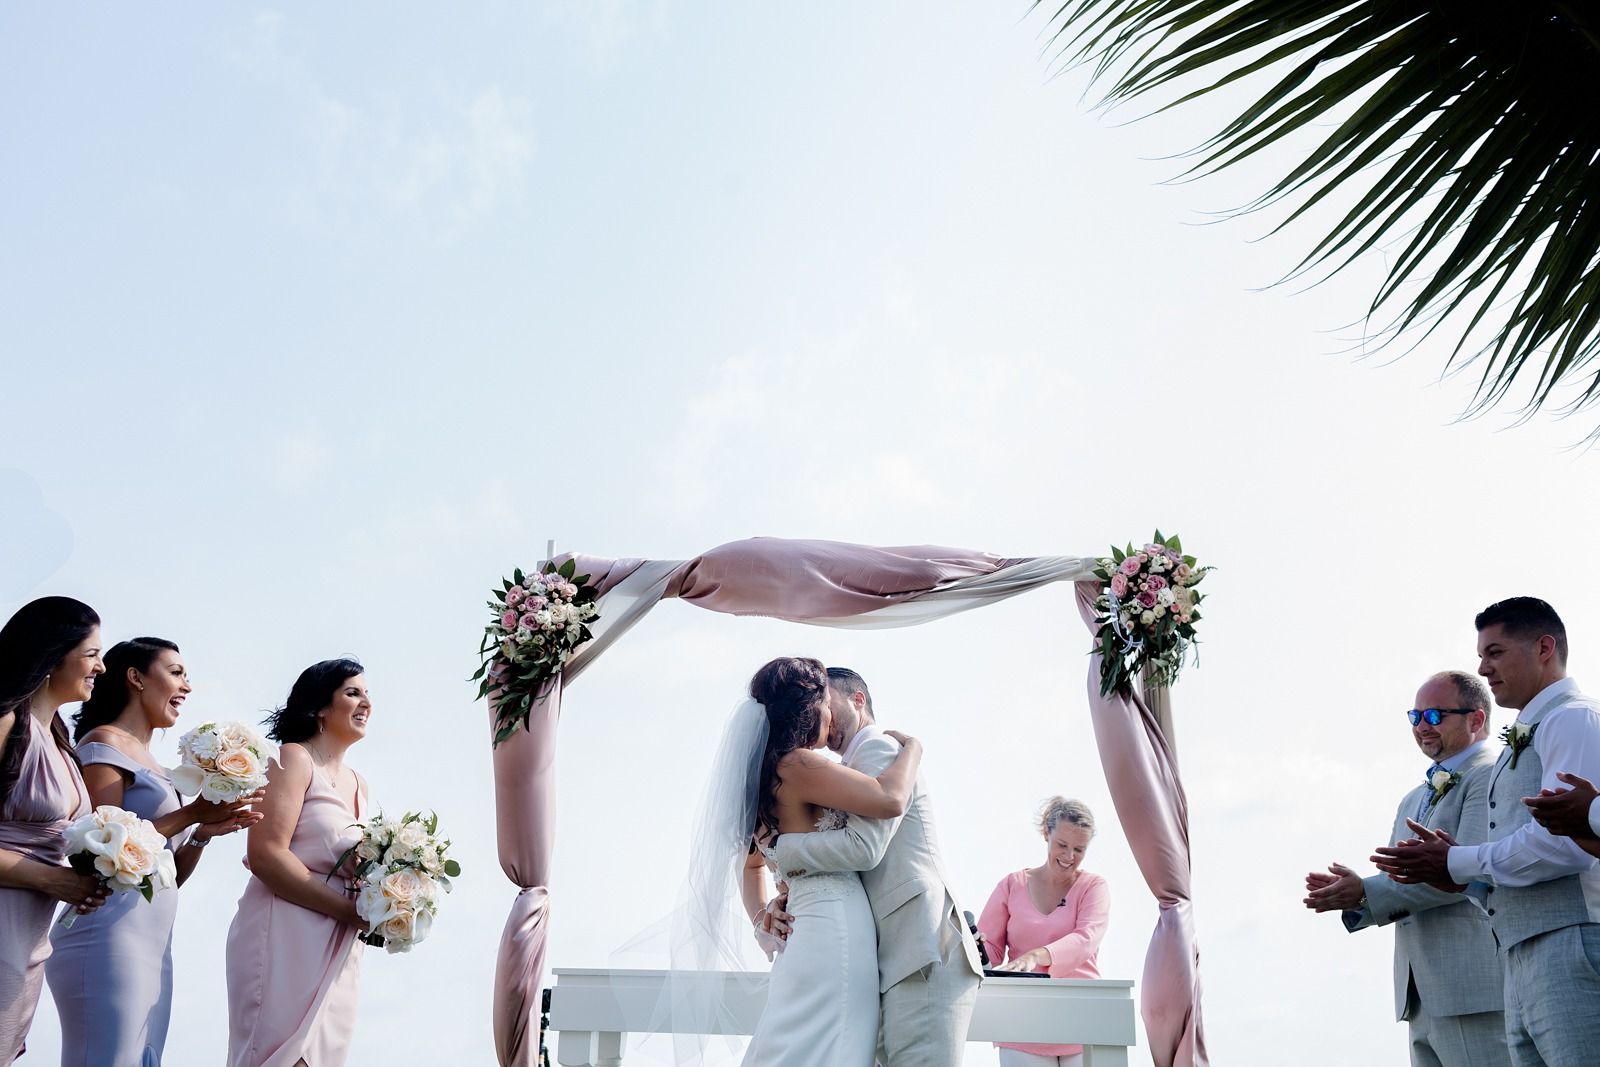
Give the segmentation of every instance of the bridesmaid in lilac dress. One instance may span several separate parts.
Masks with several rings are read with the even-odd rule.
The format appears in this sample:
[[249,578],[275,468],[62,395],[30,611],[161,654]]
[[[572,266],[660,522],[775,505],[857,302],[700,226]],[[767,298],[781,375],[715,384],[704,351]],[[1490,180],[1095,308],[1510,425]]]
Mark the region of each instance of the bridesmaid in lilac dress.
[[270,765],[262,822],[250,830],[246,861],[252,872],[227,939],[227,976],[230,1022],[229,1067],[340,1067],[347,1059],[357,1002],[364,922],[357,915],[350,885],[353,863],[339,859],[358,839],[352,824],[368,816],[366,781],[343,761],[350,746],[365,736],[371,706],[361,664],[342,658],[318,663],[300,674],[284,707],[270,718],[269,736],[281,743],[279,758]]
[[[167,1034],[173,988],[171,939],[180,893],[169,888],[147,902],[137,894],[116,894],[98,911],[66,929],[58,924],[51,931],[53,950],[45,971],[62,1025],[62,1067],[159,1067]],[[210,840],[252,824],[261,818],[247,806],[260,797],[247,797],[235,804],[214,804],[198,798],[185,805],[148,747],[154,731],[176,725],[180,708],[191,689],[178,646],[168,640],[146,637],[118,643],[105,654],[106,672],[74,721],[77,750],[92,804],[118,806],[154,823],[174,852],[180,886],[189,877]]]
[[0,1063],[9,1063],[22,1053],[44,978],[44,964],[50,952],[48,933],[57,902],[66,902],[85,914],[104,902],[104,891],[96,878],[79,875],[64,864],[64,827],[89,811],[89,799],[58,708],[90,697],[96,676],[103,672],[98,615],[85,604],[65,597],[46,597],[23,606],[0,630],[0,839]]

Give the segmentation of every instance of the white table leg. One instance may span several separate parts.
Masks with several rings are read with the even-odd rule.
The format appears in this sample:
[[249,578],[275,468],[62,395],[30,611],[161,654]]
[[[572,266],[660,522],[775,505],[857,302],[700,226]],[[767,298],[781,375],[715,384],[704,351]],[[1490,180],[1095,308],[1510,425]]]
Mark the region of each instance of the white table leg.
[[557,1062],[564,1067],[620,1067],[627,1034],[618,1032],[559,1031],[557,1047]]
[[1083,1045],[1084,1067],[1128,1067],[1128,1050],[1126,1046],[1114,1045]]

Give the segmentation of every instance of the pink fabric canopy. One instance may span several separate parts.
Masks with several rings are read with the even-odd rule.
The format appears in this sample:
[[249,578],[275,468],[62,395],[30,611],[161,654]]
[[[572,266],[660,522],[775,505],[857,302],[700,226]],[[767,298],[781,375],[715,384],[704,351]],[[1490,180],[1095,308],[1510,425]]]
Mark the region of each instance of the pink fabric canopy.
[[[564,686],[662,598],[677,597],[713,611],[839,626],[905,625],[975,607],[1051,582],[1076,581],[1079,606],[1092,630],[1093,559],[1066,557],[1010,559],[973,551],[928,546],[883,548],[829,542],[757,538],[722,546],[688,561],[655,561],[572,556],[601,596],[596,638],[577,650],[528,723],[493,751],[499,859],[508,878],[521,887],[502,935],[496,971],[493,1027],[501,1067],[533,1067],[537,1053],[537,1018],[548,928],[550,859],[554,841],[554,739]],[[1140,1003],[1155,1067],[1203,1067],[1207,1063],[1200,1021],[1198,958],[1193,931],[1186,804],[1172,753],[1148,707],[1138,698],[1100,698],[1098,656],[1089,673],[1090,708],[1102,761],[1121,823],[1161,912],[1147,955]]]

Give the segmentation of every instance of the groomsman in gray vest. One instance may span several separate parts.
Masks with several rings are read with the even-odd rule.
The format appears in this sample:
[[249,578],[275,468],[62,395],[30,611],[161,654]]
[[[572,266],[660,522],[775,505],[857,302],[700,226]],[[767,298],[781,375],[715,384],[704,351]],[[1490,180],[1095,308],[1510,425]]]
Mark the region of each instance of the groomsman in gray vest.
[[1570,837],[1555,836],[1532,819],[1522,799],[1561,789],[1560,772],[1600,781],[1600,703],[1582,694],[1566,674],[1567,638],[1562,622],[1547,602],[1522,596],[1495,603],[1477,616],[1479,669],[1499,705],[1520,711],[1502,736],[1506,742],[1490,774],[1486,842],[1464,846],[1413,821],[1418,840],[1379,850],[1374,862],[1398,881],[1461,891],[1470,883],[1485,883],[1482,901],[1502,956],[1509,1049],[1516,1067],[1590,1067],[1600,1060],[1600,866]]
[[[1486,914],[1472,900],[1425,885],[1400,885],[1381,873],[1364,879],[1345,866],[1333,864],[1328,871],[1308,874],[1306,906],[1316,911],[1339,911],[1349,931],[1395,924],[1394,993],[1396,1020],[1408,1022],[1412,1067],[1508,1067],[1500,964]],[[1409,714],[1413,739],[1430,763],[1423,781],[1400,800],[1390,843],[1412,838],[1406,819],[1451,833],[1459,842],[1482,841],[1487,808],[1489,774],[1498,752],[1487,743],[1490,694],[1477,677],[1458,670],[1436,673],[1418,691]]]
[[[893,820],[850,819],[845,829],[779,836],[775,847],[777,867],[783,878],[805,870],[860,871],[876,924],[881,1000],[879,1062],[888,1067],[954,1067],[962,1062],[967,1031],[982,975],[978,951],[949,886],[941,863],[929,799],[919,780],[904,816]],[[866,683],[856,672],[843,668],[828,668],[832,724],[826,744],[850,766],[872,776],[880,775],[896,758],[900,746],[875,723]],[[769,913],[782,906],[780,897],[768,909]]]

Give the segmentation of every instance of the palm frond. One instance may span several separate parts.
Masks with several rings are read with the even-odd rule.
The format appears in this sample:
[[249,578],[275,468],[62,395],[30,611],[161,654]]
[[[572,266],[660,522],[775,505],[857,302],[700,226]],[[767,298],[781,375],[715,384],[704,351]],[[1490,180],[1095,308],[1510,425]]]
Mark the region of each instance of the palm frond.
[[1090,65],[1110,104],[1165,91],[1164,111],[1238,82],[1272,79],[1253,105],[1196,148],[1192,175],[1228,167],[1308,130],[1332,129],[1246,210],[1283,204],[1289,210],[1274,233],[1340,194],[1354,202],[1289,275],[1331,274],[1377,247],[1393,247],[1388,274],[1366,311],[1377,338],[1428,335],[1447,320],[1461,327],[1445,370],[1474,366],[1479,378],[1469,411],[1480,412],[1499,404],[1519,382],[1529,389],[1524,413],[1538,411],[1560,387],[1578,390],[1563,415],[1600,400],[1600,110],[1593,103],[1600,80],[1600,10],[1579,0],[1063,0],[1050,17],[1051,39],[1066,61]]

